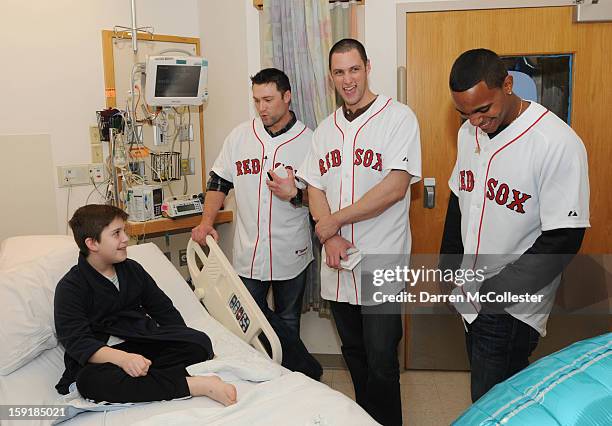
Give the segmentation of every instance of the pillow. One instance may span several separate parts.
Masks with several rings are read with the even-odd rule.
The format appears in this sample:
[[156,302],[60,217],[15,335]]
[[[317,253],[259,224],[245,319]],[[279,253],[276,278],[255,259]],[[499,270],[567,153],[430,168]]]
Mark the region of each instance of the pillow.
[[77,247],[73,237],[65,235],[34,235],[32,236],[21,236],[6,238],[0,245],[0,270],[5,270],[49,254],[58,250]]
[[57,346],[57,342],[54,332],[53,301],[55,288],[58,282],[69,269],[77,263],[78,251],[75,244],[74,248],[63,249],[33,261],[21,264],[9,270],[0,270],[0,300],[2,304],[0,308],[0,341],[2,345],[0,352],[0,375],[7,375],[29,362],[45,350]]

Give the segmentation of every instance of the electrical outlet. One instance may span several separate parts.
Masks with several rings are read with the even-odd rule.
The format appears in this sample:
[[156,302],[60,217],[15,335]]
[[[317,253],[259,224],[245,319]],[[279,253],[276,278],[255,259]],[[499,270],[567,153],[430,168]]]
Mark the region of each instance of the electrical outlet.
[[104,172],[104,165],[100,163],[94,164],[70,165],[61,166],[57,166],[58,182],[58,187],[63,187],[85,185],[90,185],[92,182],[97,183],[101,183],[105,181]]
[[102,163],[103,161],[103,149],[102,144],[98,143],[99,144],[92,144],[91,147],[91,159],[92,163]]
[[193,125],[189,124],[191,125],[183,125],[180,127],[180,131],[179,135],[181,141],[189,141],[189,142],[193,141]]
[[186,249],[180,249],[179,252],[179,266],[183,266],[187,265],[187,262]]
[[85,185],[90,184],[89,169],[89,165],[69,165],[65,166],[57,166],[58,178],[58,186],[63,187],[81,185]]
[[153,129],[154,131],[154,145],[159,146],[157,145],[162,145],[167,143],[167,140],[166,135],[161,126],[157,125],[155,125]]
[[104,165],[102,164],[91,164],[89,170],[89,175],[93,183],[101,183],[105,182],[104,169]]
[[90,126],[89,129],[90,141],[91,145],[100,144],[101,140],[100,132],[98,126]]
[[195,173],[195,159],[193,158],[189,158],[187,159],[181,159],[181,175],[194,175]]

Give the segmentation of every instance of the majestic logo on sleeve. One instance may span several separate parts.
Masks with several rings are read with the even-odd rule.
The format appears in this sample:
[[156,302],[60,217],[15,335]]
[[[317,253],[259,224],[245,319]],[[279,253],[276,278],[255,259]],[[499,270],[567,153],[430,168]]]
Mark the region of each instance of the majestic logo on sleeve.
[[[370,149],[357,148],[354,153],[354,166],[361,166],[382,172],[383,164],[383,159],[382,154],[373,151]],[[340,150],[336,149],[327,153],[324,158],[319,159],[319,166],[321,177],[333,168],[338,167],[342,164],[342,158]]]
[[494,201],[499,205],[504,205],[509,209],[521,214],[525,214],[524,206],[527,200],[531,198],[532,196],[515,189],[510,189],[509,185],[505,183],[500,183],[497,179],[491,178],[487,181],[487,190],[486,195],[489,200]]

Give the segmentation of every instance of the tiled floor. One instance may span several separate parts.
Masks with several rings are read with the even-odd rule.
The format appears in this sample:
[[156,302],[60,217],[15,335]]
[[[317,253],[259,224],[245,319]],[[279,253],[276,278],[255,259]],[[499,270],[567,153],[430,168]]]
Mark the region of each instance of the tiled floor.
[[[468,372],[422,371],[406,371],[401,374],[400,382],[402,395],[402,404],[404,425],[413,426],[441,426],[448,425],[455,419],[467,408],[471,405],[469,386],[470,380]],[[354,392],[352,382],[347,370],[325,370],[322,379],[324,383],[354,399]]]

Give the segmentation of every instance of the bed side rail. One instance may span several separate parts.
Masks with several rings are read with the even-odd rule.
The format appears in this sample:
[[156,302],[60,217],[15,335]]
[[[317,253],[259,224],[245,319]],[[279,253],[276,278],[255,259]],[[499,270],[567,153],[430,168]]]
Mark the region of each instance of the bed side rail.
[[[187,246],[187,264],[195,290],[195,294],[204,305],[210,314],[214,318],[233,333],[267,356],[266,350],[258,337],[262,331],[270,343],[272,354],[272,360],[280,364],[282,360],[282,348],[278,337],[247,289],[216,242],[210,235],[205,239],[209,249],[209,255],[205,254],[199,244],[190,239]],[[203,264],[202,270],[198,267],[197,259]]]

